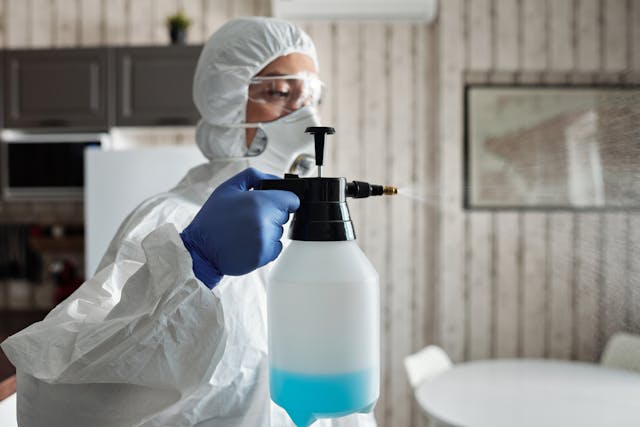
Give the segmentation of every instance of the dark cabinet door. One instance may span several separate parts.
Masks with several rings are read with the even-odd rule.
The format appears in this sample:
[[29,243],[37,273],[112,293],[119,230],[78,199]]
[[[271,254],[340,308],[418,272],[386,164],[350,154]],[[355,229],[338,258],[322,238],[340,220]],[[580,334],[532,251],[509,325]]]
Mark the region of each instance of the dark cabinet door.
[[5,55],[5,126],[11,128],[71,127],[93,129],[106,129],[109,125],[108,103],[109,85],[109,50],[99,49],[18,50],[7,51]]
[[116,126],[151,126],[174,125],[191,125],[197,122],[199,115],[192,100],[192,81],[201,46],[171,46],[167,47],[146,47],[116,48],[117,85]]

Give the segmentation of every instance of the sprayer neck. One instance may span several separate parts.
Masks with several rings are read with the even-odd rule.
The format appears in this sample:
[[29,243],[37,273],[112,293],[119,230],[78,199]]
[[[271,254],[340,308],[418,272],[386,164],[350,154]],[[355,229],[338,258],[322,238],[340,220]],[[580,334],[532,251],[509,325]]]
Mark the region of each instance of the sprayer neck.
[[300,206],[294,215],[289,232],[289,238],[293,240],[310,241],[346,241],[355,239],[355,232],[346,201],[346,180],[342,178],[309,178],[304,180],[306,187],[304,194],[301,198]]

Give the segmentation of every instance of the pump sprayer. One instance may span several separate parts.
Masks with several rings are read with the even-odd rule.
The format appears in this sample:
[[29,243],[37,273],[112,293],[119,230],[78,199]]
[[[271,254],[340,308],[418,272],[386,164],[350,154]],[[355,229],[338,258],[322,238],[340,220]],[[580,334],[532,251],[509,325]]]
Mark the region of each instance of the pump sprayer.
[[294,192],[300,199],[300,206],[294,215],[289,232],[291,242],[275,262],[267,282],[270,390],[272,400],[286,411],[298,427],[309,426],[318,418],[339,417],[358,412],[364,413],[372,411],[379,396],[380,362],[380,312],[378,274],[355,241],[355,234],[345,197],[359,198],[397,194],[397,189],[360,181],[347,182],[344,177],[322,177],[325,135],[336,133],[331,127],[309,127],[306,132],[314,134],[318,176],[310,179],[287,173],[283,179],[261,181],[258,190],[286,190]]
[[316,164],[318,169],[318,178],[302,178],[294,174],[286,174],[283,180],[264,180],[257,189],[264,190],[285,190],[293,192],[300,198],[301,206],[295,214],[291,225],[289,237],[293,240],[312,241],[338,241],[355,239],[355,234],[346,203],[346,197],[359,198],[364,198],[372,196],[393,195],[397,194],[397,187],[374,185],[361,181],[354,181],[348,182],[342,177],[322,177],[322,171],[325,141],[325,135],[335,134],[335,129],[331,127],[309,127],[305,131],[314,135],[315,143]]

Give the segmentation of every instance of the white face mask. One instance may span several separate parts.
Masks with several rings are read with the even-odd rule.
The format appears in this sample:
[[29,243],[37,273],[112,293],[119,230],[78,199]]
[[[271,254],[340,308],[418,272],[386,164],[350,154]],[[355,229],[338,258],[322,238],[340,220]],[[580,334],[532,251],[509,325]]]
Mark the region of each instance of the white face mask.
[[313,169],[315,156],[314,139],[313,135],[305,133],[306,127],[320,126],[320,122],[315,109],[307,106],[299,109],[285,116],[270,122],[256,123],[257,132],[247,154],[250,165],[264,172],[279,175],[286,173],[296,173],[303,176],[308,175]]

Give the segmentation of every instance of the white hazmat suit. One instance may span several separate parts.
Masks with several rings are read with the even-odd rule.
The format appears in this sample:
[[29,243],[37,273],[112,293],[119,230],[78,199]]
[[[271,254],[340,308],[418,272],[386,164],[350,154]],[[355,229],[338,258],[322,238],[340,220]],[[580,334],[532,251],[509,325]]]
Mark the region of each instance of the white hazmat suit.
[[[179,234],[190,222],[216,186],[250,165],[280,175],[288,166],[276,140],[269,140],[263,154],[245,158],[244,129],[228,125],[244,122],[249,79],[277,57],[299,51],[318,61],[310,38],[293,24],[266,18],[247,18],[226,23],[207,43],[201,55],[194,80],[194,100],[203,118],[197,129],[197,143],[210,162],[193,168],[174,189],[143,202],[123,222],[102,260],[97,273],[41,321],[7,339],[1,346],[17,370],[19,424],[26,426],[250,426],[293,426],[284,410],[273,404],[269,398],[266,323],[265,267],[239,277],[227,276],[211,291],[193,275],[191,256],[184,246]],[[314,426],[376,426],[372,414],[356,414],[337,420],[318,420]]]

